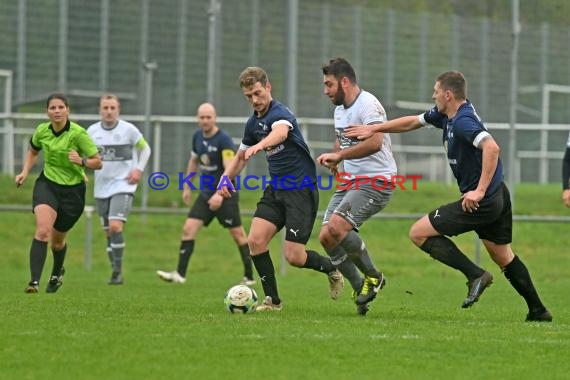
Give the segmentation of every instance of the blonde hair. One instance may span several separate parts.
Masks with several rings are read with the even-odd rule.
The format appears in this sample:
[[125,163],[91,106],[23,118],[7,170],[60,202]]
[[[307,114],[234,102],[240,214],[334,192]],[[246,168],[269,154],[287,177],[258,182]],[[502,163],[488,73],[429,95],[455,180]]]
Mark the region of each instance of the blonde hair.
[[244,69],[241,73],[239,77],[239,83],[241,88],[247,88],[251,87],[255,85],[255,83],[259,82],[265,87],[269,81],[267,73],[261,68],[256,66],[252,66]]
[[120,106],[120,102],[119,99],[116,95],[112,94],[105,94],[101,96],[99,100],[99,103],[100,105],[103,100],[115,100]]

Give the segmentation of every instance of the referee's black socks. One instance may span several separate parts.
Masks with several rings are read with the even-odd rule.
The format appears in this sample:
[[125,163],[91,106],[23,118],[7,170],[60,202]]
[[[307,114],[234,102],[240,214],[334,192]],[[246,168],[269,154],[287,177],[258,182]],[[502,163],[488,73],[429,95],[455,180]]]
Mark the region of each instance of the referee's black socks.
[[48,243],[40,241],[34,238],[31,245],[29,255],[30,268],[31,276],[31,281],[35,281],[39,282],[46,259],[47,255],[47,247]]
[[51,276],[60,276],[61,274],[67,250],[67,244],[65,244],[60,250],[56,250],[52,248],[53,260],[54,260],[52,269]]

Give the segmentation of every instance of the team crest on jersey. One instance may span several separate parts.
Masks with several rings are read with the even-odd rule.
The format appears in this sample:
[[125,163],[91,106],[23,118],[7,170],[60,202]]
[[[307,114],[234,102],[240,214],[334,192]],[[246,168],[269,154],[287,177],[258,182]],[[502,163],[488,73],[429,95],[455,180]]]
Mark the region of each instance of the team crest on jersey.
[[204,165],[208,165],[210,164],[210,160],[208,155],[204,153],[205,154],[200,155],[200,162]]

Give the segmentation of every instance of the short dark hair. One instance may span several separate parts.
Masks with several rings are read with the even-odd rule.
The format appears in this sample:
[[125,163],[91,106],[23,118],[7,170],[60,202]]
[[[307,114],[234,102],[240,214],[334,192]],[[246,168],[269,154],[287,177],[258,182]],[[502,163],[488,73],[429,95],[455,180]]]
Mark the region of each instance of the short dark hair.
[[343,77],[347,77],[351,83],[357,83],[356,74],[354,69],[348,60],[342,57],[338,57],[330,60],[328,63],[322,66],[322,71],[323,75],[330,75],[334,76],[338,81]]
[[49,105],[52,99],[58,99],[62,100],[66,107],[69,107],[69,103],[67,98],[64,94],[60,93],[53,93],[49,95],[46,102],[46,108],[49,108]]
[[439,82],[442,89],[451,91],[454,95],[456,99],[462,100],[466,99],[467,93],[467,84],[466,80],[464,76],[461,72],[457,71],[450,71],[440,74],[435,81]]

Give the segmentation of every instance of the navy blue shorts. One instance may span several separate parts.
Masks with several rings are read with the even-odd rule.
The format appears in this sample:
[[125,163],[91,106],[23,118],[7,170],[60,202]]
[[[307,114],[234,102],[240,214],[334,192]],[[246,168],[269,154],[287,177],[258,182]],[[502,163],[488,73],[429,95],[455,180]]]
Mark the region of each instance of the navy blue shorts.
[[491,241],[496,244],[508,244],[512,242],[512,209],[509,192],[507,186],[503,183],[501,188],[492,196],[479,202],[479,208],[471,213],[463,211],[462,206],[462,199],[442,206],[428,214],[432,226],[442,235],[453,236],[474,230],[480,238]]
[[189,218],[197,219],[203,221],[204,226],[208,226],[215,216],[223,228],[232,228],[241,226],[241,220],[239,206],[239,196],[237,192],[233,193],[231,198],[225,199],[219,209],[215,211],[211,211],[207,202],[210,196],[201,193],[194,203],[187,216]]
[[268,186],[258,204],[254,216],[268,221],[275,225],[279,231],[285,226],[286,230],[285,240],[293,242],[306,244],[310,237],[316,217],[319,203],[319,194],[317,188],[312,189],[305,187],[299,190],[275,190],[272,186]]

